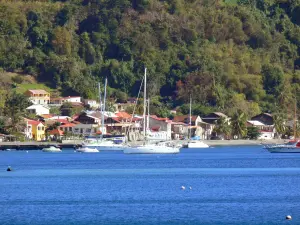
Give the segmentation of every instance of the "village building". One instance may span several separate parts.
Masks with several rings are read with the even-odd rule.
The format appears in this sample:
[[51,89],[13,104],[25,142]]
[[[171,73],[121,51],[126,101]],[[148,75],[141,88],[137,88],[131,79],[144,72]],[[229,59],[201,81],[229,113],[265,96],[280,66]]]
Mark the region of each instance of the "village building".
[[26,136],[30,139],[32,139],[36,141],[40,141],[45,140],[45,126],[42,122],[33,120],[27,120],[26,133],[27,131]]
[[148,117],[149,121],[146,127],[149,127],[149,129],[147,132],[147,137],[148,139],[157,140],[171,140],[172,136],[172,127],[171,125],[172,121],[167,118],[160,118],[155,115],[152,115]]
[[257,127],[260,134],[259,139],[273,139],[275,138],[276,130],[274,125],[274,121],[272,115],[268,113],[262,113],[260,114],[255,116],[250,119],[252,120],[247,121],[247,126],[253,126]]
[[46,105],[50,103],[50,93],[44,90],[39,90],[39,89],[37,90],[27,90],[25,93],[25,94],[33,104],[37,104]]
[[[191,134],[191,137],[198,137],[201,139],[209,139],[212,132],[213,126],[210,124],[202,120],[203,119],[199,116],[195,116],[183,115],[181,116],[175,116],[173,120],[173,122],[178,123],[178,122],[183,123],[188,125],[188,129],[191,130],[187,132]],[[176,135],[175,130],[173,130],[174,134],[176,137],[181,135],[183,134],[177,134]],[[182,130],[186,128],[181,127],[181,131]],[[190,123],[190,119],[191,117],[191,125]],[[176,127],[174,126],[173,126],[174,128]]]
[[96,102],[98,101],[91,99],[84,99],[83,102],[86,106],[87,105],[91,108],[99,108],[100,104]]
[[35,104],[33,105],[32,105],[26,108],[26,109],[28,113],[38,115],[49,114],[49,107],[48,109],[47,105],[43,105]]
[[81,97],[79,96],[70,96],[66,97],[52,98],[50,100],[50,104],[53,105],[57,105],[59,106],[67,102],[76,103],[81,103]]

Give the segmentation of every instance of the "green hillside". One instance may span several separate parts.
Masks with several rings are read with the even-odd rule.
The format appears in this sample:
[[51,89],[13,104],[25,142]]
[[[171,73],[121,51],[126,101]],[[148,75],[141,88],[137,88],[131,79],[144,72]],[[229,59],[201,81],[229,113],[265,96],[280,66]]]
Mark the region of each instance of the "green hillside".
[[90,98],[96,96],[96,81],[102,81],[107,75],[110,87],[119,90],[118,95],[124,96],[124,92],[131,96],[137,96],[145,65],[149,72],[148,88],[150,96],[155,98],[154,104],[162,109],[180,106],[183,113],[189,108],[184,105],[192,95],[194,112],[201,114],[214,110],[222,111],[231,115],[240,109],[250,116],[261,111],[292,110],[292,105],[295,97],[300,101],[300,0],[131,0],[46,0],[34,1],[28,0],[10,1],[0,1],[0,66],[5,71],[31,74],[40,82],[49,84],[49,88],[56,89],[65,94],[75,93]]

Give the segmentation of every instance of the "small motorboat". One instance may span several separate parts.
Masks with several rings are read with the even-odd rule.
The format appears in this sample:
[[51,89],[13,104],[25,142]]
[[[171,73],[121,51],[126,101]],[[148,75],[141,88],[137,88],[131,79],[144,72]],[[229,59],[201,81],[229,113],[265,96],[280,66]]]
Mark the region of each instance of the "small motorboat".
[[54,146],[50,146],[50,147],[43,148],[42,151],[45,152],[61,152],[62,150],[58,147]]
[[95,148],[91,148],[83,146],[84,147],[77,148],[76,150],[77,152],[88,153],[95,153],[99,152],[99,150]]

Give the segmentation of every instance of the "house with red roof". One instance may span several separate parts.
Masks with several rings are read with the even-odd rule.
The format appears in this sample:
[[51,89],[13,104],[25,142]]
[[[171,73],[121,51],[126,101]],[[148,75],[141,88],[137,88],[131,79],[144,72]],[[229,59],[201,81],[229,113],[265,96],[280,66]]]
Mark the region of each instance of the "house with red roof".
[[45,140],[45,125],[40,121],[38,121],[34,120],[26,119],[26,129],[25,133],[27,138],[30,139],[32,139],[36,141],[40,141]]

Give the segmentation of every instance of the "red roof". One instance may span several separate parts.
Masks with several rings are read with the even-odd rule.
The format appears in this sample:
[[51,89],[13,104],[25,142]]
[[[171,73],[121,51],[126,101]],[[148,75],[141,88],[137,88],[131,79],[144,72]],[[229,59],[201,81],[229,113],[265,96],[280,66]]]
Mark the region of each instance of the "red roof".
[[59,126],[60,127],[73,127],[77,125],[73,123],[67,123]]
[[166,122],[170,119],[166,118],[160,118],[155,115],[151,115],[150,117],[156,120],[161,121],[166,121]]
[[54,116],[54,114],[42,114],[38,116],[45,118],[43,119],[48,119]]
[[65,133],[64,132],[58,129],[55,129],[48,132],[50,135],[59,135],[61,136]]
[[131,115],[126,112],[119,112],[115,114],[117,115],[115,116],[117,116],[124,119],[130,119],[131,117]]
[[66,124],[71,123],[66,119],[56,119],[52,121],[63,123]]
[[41,121],[29,120],[27,120],[28,124],[32,125],[36,125],[43,124],[44,125]]

